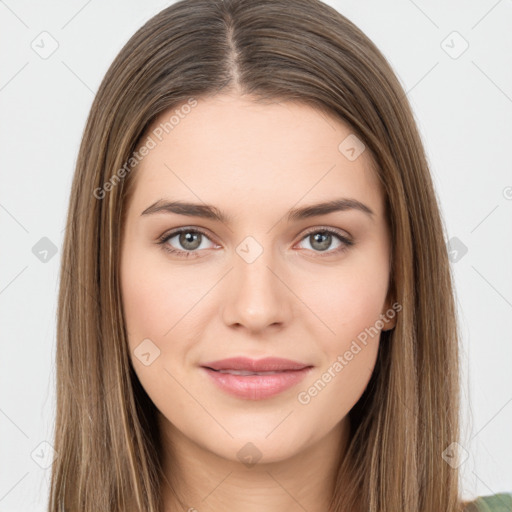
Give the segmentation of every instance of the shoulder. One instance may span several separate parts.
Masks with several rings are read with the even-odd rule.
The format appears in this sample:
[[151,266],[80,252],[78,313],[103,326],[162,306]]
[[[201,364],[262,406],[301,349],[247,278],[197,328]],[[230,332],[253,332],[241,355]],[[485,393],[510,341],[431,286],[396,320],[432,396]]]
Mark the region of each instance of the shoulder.
[[512,493],[502,493],[485,496],[481,496],[475,500],[467,504],[464,509],[464,512],[512,512]]

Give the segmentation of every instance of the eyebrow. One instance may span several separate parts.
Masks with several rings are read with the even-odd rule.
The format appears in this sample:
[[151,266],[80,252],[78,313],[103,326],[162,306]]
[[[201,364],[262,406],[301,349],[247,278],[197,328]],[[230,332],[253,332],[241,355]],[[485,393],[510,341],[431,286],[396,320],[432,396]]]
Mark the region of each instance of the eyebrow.
[[[227,224],[231,223],[232,217],[223,212],[214,206],[205,204],[200,204],[178,201],[170,201],[161,199],[144,210],[140,216],[161,213],[171,213],[215,220]],[[316,216],[325,215],[333,212],[342,211],[355,210],[363,212],[371,218],[375,214],[369,207],[356,199],[341,198],[329,201],[297,208],[290,209],[287,213],[287,218],[288,222],[300,220]]]

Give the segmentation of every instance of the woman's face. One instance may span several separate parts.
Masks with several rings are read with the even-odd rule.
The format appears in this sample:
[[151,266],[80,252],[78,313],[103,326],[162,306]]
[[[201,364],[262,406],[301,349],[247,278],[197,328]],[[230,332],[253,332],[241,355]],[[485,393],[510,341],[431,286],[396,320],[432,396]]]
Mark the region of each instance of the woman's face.
[[[163,113],[144,137],[136,179],[123,233],[121,264],[122,297],[132,363],[140,382],[160,412],[164,428],[217,455],[236,461],[248,456],[266,462],[283,460],[318,442],[341,423],[366,388],[376,361],[380,332],[393,326],[395,321],[382,316],[392,308],[388,296],[390,241],[384,214],[384,197],[371,166],[371,157],[346,124],[301,103],[258,104],[238,96],[222,95]],[[298,365],[257,366],[261,359],[273,357],[294,361]],[[314,205],[344,200],[340,207],[315,211]],[[249,358],[238,366],[232,362],[213,364],[227,358]]]

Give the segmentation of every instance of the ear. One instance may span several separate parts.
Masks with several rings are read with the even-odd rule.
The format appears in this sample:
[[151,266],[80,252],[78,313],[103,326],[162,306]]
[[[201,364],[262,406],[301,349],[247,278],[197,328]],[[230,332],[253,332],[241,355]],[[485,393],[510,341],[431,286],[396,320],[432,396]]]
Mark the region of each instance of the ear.
[[392,296],[388,294],[382,313],[382,317],[385,325],[381,331],[387,331],[391,330],[396,326],[397,314],[397,309],[393,307],[393,304],[396,304],[396,302]]

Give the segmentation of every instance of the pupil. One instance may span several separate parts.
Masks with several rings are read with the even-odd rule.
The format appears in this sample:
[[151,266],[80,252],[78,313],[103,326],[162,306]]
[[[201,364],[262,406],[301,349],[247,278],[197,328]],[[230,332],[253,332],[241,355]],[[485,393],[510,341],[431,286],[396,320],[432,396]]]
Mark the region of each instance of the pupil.
[[191,250],[196,248],[199,247],[200,243],[197,243],[200,235],[199,233],[183,232],[180,237],[180,242],[182,245],[184,247]]
[[323,232],[321,233],[317,233],[313,235],[313,237],[314,243],[312,244],[313,248],[315,243],[319,242],[319,247],[317,244],[317,248],[321,251],[327,250],[330,245],[331,236],[329,233]]
[[[312,246],[315,247],[315,243],[317,249],[321,251],[327,250],[329,248],[331,240],[331,234],[326,232],[319,232],[312,235],[313,243],[312,241]],[[180,242],[182,245],[184,247],[191,250],[195,249],[201,245],[197,243],[199,239],[200,233],[185,232],[180,235]]]

